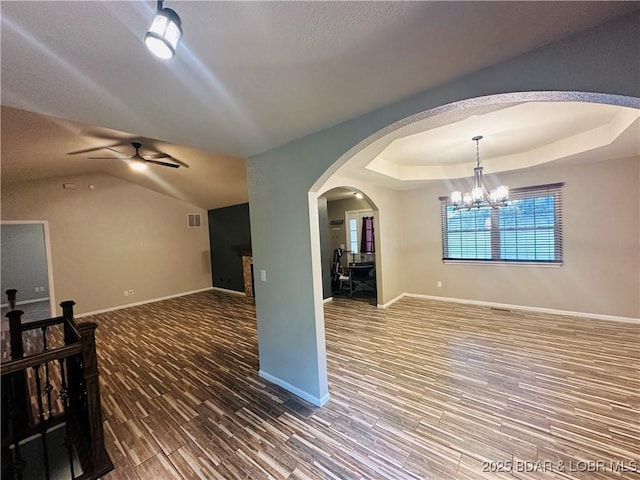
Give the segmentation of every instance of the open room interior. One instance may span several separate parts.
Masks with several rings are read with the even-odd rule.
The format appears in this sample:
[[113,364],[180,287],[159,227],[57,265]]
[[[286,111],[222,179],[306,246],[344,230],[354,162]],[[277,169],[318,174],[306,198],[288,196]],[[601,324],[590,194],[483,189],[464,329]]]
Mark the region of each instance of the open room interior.
[[[2,223],[2,478],[18,478],[27,462],[26,478],[47,478],[52,456],[64,459],[65,478],[214,478],[351,479],[636,478],[640,462],[640,93],[640,6],[635,2],[3,2],[0,215]],[[66,27],[70,13],[77,28]]]

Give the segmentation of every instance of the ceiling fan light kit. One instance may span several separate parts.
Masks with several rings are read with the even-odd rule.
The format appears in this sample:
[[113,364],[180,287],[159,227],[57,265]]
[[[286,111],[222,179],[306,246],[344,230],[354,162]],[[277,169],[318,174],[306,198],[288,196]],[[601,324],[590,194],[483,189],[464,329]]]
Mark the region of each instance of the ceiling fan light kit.
[[139,160],[131,160],[129,165],[132,170],[139,171],[143,171],[147,169],[147,165],[143,161]]
[[144,40],[145,44],[151,53],[157,57],[164,60],[168,60],[174,57],[178,43],[181,39],[182,33],[181,19],[174,10],[167,8],[163,8],[163,0],[158,0],[157,5],[157,11],[149,29],[145,35]]
[[452,191],[450,199],[455,211],[476,208],[498,208],[507,206],[509,203],[509,187],[502,185],[489,192],[484,185],[483,178],[483,168],[480,163],[479,150],[479,141],[484,137],[478,134],[471,139],[476,142],[476,167],[474,167],[474,188],[469,192]]

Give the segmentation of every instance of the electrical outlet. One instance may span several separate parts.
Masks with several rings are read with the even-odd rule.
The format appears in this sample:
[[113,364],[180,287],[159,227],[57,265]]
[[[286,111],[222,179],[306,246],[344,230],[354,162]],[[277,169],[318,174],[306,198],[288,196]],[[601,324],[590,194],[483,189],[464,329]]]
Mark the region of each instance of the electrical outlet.
[[438,279],[437,283],[437,287],[440,287],[438,288],[442,287],[442,281],[439,281]]
[[124,290],[124,295],[125,297],[129,295],[129,292],[126,290]]
[[134,294],[134,293],[133,289],[129,289],[131,290],[128,290],[128,294],[129,296],[133,296]]

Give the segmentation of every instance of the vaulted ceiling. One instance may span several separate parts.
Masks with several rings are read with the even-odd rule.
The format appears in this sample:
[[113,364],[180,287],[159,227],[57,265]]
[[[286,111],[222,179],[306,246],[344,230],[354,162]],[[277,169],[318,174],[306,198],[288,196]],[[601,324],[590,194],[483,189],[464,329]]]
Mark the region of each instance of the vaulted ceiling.
[[[152,57],[141,42],[156,7],[156,2],[2,2],[1,60],[2,64],[2,183],[15,182],[101,170],[181,198],[208,209],[247,201],[243,159],[421,91],[575,33],[640,8],[637,2],[165,2],[182,17],[184,36],[175,59],[166,63]],[[89,160],[88,156],[107,156],[114,151],[131,153],[130,141],[139,140],[147,150],[140,153],[166,152],[190,165],[176,170],[153,166],[147,176],[131,172],[121,161]]]

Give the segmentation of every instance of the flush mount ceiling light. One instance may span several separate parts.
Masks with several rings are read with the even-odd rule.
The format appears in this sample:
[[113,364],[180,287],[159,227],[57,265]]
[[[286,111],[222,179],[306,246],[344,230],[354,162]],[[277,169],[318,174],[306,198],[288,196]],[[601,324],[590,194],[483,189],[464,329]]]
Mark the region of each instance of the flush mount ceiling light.
[[163,0],[158,0],[157,5],[157,11],[151,25],[144,38],[145,43],[148,49],[157,57],[167,60],[173,58],[179,41],[182,35],[181,20],[177,13],[173,9],[163,8]]
[[474,169],[475,185],[471,192],[465,192],[455,191],[451,193],[451,202],[457,210],[476,208],[497,208],[507,206],[509,199],[509,190],[507,186],[501,186],[488,192],[483,183],[483,168],[480,164],[479,151],[479,142],[484,136],[476,136],[471,139],[476,142],[476,166]]

